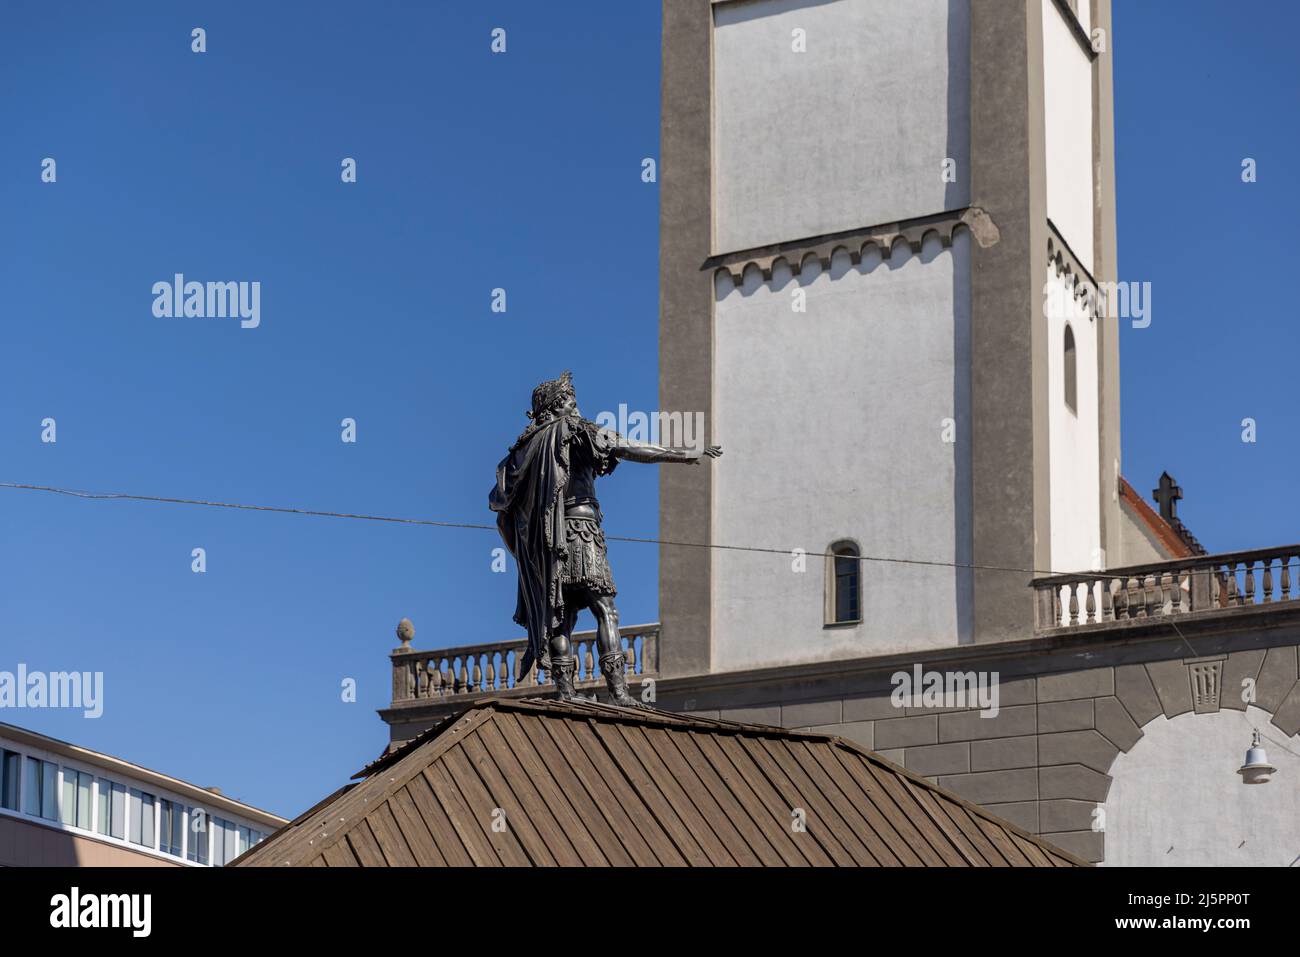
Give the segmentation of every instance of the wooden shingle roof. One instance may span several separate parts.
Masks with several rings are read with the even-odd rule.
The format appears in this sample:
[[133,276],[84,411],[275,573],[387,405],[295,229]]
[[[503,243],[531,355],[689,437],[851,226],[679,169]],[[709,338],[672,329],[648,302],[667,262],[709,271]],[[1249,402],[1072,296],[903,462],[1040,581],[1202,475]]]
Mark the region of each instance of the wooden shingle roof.
[[822,734],[586,703],[493,699],[480,702],[370,765],[361,781],[337,792],[234,861],[233,866],[605,865],[1087,866],[1084,862],[847,740]]

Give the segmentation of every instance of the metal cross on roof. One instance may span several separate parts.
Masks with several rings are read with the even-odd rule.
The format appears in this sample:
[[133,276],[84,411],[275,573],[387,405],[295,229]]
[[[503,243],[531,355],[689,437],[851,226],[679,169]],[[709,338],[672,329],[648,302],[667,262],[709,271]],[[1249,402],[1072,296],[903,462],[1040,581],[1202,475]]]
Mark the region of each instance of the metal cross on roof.
[[1183,496],[1182,490],[1168,472],[1162,472],[1157,488],[1152,491],[1153,498],[1158,504],[1161,517],[1170,523],[1176,519],[1176,504]]

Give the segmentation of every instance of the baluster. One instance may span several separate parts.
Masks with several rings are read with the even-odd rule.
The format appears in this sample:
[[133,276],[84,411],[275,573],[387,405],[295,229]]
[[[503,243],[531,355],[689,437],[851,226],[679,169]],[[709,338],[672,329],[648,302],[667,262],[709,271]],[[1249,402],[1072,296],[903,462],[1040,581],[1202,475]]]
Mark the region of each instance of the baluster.
[[1165,572],[1158,576],[1158,602],[1159,612],[1162,616],[1174,614],[1177,600],[1175,596],[1176,580],[1170,572]]
[[426,697],[428,693],[427,678],[427,671],[424,662],[416,661],[413,665],[414,670],[415,688],[415,696],[421,698]]
[[487,655],[486,684],[486,689],[490,691],[496,690],[496,663],[497,653],[491,652]]
[[394,700],[402,700],[410,697],[410,683],[409,664],[403,663],[394,663],[392,674],[392,695]]
[[1125,620],[1128,616],[1128,578],[1124,577],[1116,580],[1118,584],[1118,588],[1114,595],[1114,616],[1116,620]]
[[1146,618],[1154,617],[1155,613],[1155,602],[1156,598],[1155,577],[1152,573],[1143,577],[1143,607],[1141,617]]
[[1078,582],[1072,582],[1068,585],[1069,593],[1069,615],[1068,624],[1075,627],[1079,622]]
[[1281,557],[1281,596],[1280,600],[1287,601],[1291,599],[1290,590],[1290,562],[1291,556],[1285,555]]
[[438,667],[438,662],[435,660],[431,660],[426,663],[426,669],[428,673],[428,693],[429,697],[439,697],[443,694],[442,681],[442,675]]
[[1062,625],[1062,618],[1064,613],[1062,605],[1061,589],[1059,586],[1051,588],[1052,598],[1052,606],[1053,610],[1052,617],[1052,627],[1058,627]]
[[1115,615],[1113,602],[1112,589],[1114,583],[1113,579],[1107,578],[1101,582],[1101,600],[1102,604],[1101,615],[1101,621],[1106,622],[1115,620]]
[[1246,568],[1245,581],[1245,592],[1243,604],[1249,605],[1254,603],[1255,591],[1255,583],[1254,572],[1255,562],[1251,560],[1244,563]]
[[1237,572],[1237,562],[1231,562],[1226,565],[1227,571],[1227,605],[1230,607],[1240,604],[1238,589]]
[[1266,557],[1263,561],[1262,591],[1261,602],[1267,604],[1273,602],[1273,587],[1274,583],[1272,569],[1273,561],[1273,557]]
[[1086,593],[1085,607],[1087,624],[1093,624],[1097,622],[1096,609],[1096,601],[1093,581],[1090,580],[1085,583]]
[[588,680],[592,680],[595,673],[595,661],[593,653],[594,642],[590,641],[584,643],[584,656],[585,672],[584,677]]

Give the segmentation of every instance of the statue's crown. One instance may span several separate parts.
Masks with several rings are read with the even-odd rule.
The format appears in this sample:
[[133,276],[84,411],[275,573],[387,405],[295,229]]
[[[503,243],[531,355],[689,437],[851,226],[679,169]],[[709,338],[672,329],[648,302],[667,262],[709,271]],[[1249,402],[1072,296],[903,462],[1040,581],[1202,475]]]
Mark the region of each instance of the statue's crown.
[[566,370],[559,378],[541,383],[532,392],[532,408],[528,415],[530,419],[535,419],[541,414],[551,408],[557,398],[574,393],[571,372]]

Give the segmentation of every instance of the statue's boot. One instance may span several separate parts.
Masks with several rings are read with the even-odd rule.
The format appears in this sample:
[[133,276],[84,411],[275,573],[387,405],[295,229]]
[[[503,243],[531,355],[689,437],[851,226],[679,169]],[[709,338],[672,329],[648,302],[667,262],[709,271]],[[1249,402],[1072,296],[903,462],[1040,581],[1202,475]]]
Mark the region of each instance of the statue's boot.
[[642,709],[647,708],[643,703],[629,694],[625,671],[626,660],[623,652],[619,651],[600,656],[600,667],[607,683],[610,695],[610,703],[619,706]]
[[587,700],[575,692],[574,683],[576,660],[573,656],[561,656],[551,655],[551,672],[556,688],[556,698],[561,701],[576,700]]

